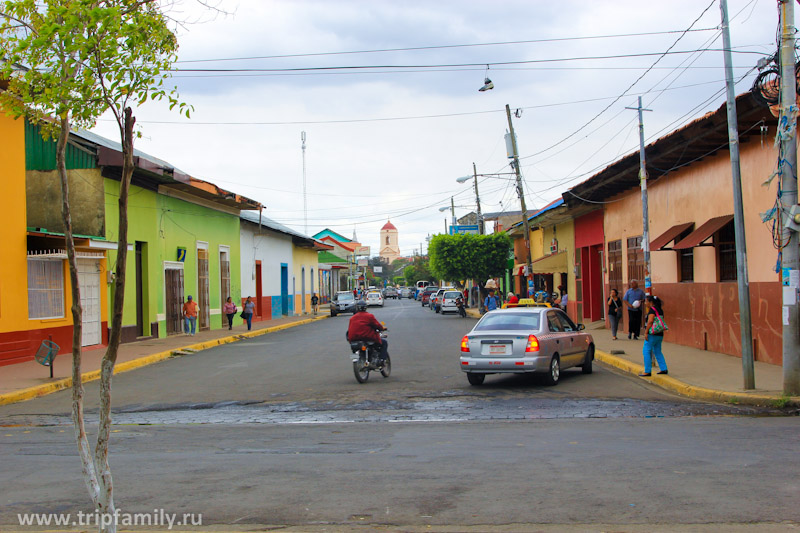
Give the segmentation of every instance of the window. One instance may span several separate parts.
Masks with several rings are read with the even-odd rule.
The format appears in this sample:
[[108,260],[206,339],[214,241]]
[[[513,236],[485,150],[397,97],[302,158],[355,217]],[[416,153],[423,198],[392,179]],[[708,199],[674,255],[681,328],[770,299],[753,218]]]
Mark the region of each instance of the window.
[[715,244],[717,251],[719,270],[719,281],[737,281],[737,275],[736,253],[735,242],[735,232],[733,222],[730,222],[717,232],[715,239]]
[[389,237],[387,234],[385,241],[386,241],[386,245],[389,245],[390,244]]
[[[693,282],[693,252],[694,248],[684,248],[686,249],[676,250],[678,257],[678,280],[681,282]],[[681,241],[694,231],[693,225],[679,235],[675,240],[676,243]]]
[[628,282],[633,281],[631,280],[643,281],[645,277],[645,271],[644,254],[642,248],[642,236],[627,238],[628,277],[627,278]]
[[608,275],[610,288],[614,288],[619,289],[622,285],[622,251],[621,240],[608,242]]
[[514,330],[518,331],[539,330],[539,313],[502,313],[500,314],[486,314],[474,329],[479,330]]
[[29,319],[39,319],[64,318],[64,292],[63,261],[59,259],[40,259],[28,258],[27,262],[28,274],[28,311]]
[[562,324],[557,315],[555,311],[550,311],[546,314],[550,332],[563,332]]

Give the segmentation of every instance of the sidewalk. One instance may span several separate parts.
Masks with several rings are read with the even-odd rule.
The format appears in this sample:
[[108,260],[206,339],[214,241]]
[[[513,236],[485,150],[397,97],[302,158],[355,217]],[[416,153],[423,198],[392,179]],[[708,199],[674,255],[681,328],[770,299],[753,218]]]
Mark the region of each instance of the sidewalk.
[[[782,367],[756,361],[754,367],[756,390],[748,391],[743,389],[742,359],[733,356],[684,346],[664,341],[663,351],[669,371],[669,375],[657,375],[658,368],[654,365],[652,377],[642,379],[681,395],[707,401],[737,404],[779,406],[789,405],[800,406],[800,396],[786,397],[782,394],[783,382]],[[637,341],[627,339],[627,335],[620,335],[616,341],[612,339],[611,331],[598,323],[588,326],[596,345],[595,360],[634,375],[644,371],[642,354],[643,336]],[[479,317],[477,309],[467,309],[469,316]]]
[[[181,351],[196,351],[309,323],[329,317],[329,307],[325,305],[321,307],[317,318],[310,315],[287,317],[253,323],[252,330],[248,332],[245,324],[235,327],[231,330],[221,329],[197,332],[194,337],[183,334],[162,338],[122,344],[119,348],[115,374],[128,371],[166,359]],[[50,379],[49,368],[32,361],[0,367],[0,405],[23,401],[71,387],[72,358],[70,354],[63,354],[56,357],[53,369],[54,378]],[[82,356],[82,374],[84,383],[99,379],[99,371],[102,359],[105,353],[105,347],[83,351]]]

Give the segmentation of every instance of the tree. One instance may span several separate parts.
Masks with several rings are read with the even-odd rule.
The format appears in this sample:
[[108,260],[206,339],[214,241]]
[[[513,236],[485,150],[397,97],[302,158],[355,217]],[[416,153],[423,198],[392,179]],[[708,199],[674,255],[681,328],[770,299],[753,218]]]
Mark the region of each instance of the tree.
[[506,269],[511,242],[507,234],[503,233],[488,235],[473,235],[469,234],[451,235],[440,234],[433,237],[429,245],[430,263],[431,271],[439,278],[451,281],[474,279],[482,280],[503,275]]
[[[165,91],[163,87],[164,74],[176,59],[177,41],[157,0],[8,0],[0,13],[0,52],[5,60],[2,72],[10,87],[0,97],[6,113],[42,124],[45,138],[57,137],[56,164],[62,191],[62,212],[71,283],[73,320],[72,415],[85,481],[95,509],[106,516],[114,515],[113,483],[108,458],[108,446],[111,424],[111,382],[121,336],[127,253],[127,200],[133,169],[134,116],[131,107],[151,99],[168,99],[172,109],[176,106],[188,115],[190,107],[178,101],[175,90]],[[82,313],[69,199],[69,186],[65,161],[66,148],[72,124],[89,128],[105,110],[110,110],[119,126],[123,157],[123,167],[119,200],[119,229],[114,302],[108,347],[101,364],[99,425],[95,447],[91,449],[85,429],[81,375],[81,331]],[[99,526],[102,531],[117,531],[114,521],[104,520]],[[16,65],[23,65],[28,68],[20,74]]]
[[429,267],[428,259],[424,257],[416,256],[412,264],[407,267],[404,271],[404,275],[407,285],[411,286],[415,286],[417,281],[432,281],[434,277],[431,273]]

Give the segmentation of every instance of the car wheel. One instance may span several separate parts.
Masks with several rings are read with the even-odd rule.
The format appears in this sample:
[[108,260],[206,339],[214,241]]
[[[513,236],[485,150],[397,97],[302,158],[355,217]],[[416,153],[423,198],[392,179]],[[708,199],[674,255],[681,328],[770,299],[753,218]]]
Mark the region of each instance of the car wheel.
[[483,384],[485,379],[485,374],[480,374],[468,372],[467,375],[468,381],[471,385],[475,386],[479,386]]
[[334,317],[338,314],[333,310],[331,310],[331,317]]
[[593,371],[592,366],[592,362],[594,358],[594,354],[595,350],[594,345],[590,345],[587,350],[585,360],[582,366],[582,374],[592,374]]
[[547,385],[552,386],[556,386],[560,378],[560,361],[558,355],[554,355],[551,360],[548,373],[546,374],[545,381]]

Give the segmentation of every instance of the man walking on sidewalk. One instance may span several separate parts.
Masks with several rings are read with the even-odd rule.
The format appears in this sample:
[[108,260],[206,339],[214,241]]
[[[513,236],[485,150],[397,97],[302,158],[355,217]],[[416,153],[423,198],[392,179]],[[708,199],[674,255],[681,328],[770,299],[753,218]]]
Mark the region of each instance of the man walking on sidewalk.
[[189,295],[186,302],[183,304],[184,328],[185,333],[193,336],[195,335],[198,306],[193,300],[191,295]]
[[628,311],[628,320],[629,332],[628,339],[638,340],[641,328],[642,314],[642,307],[645,297],[645,292],[639,288],[637,280],[631,280],[628,289],[623,297],[624,304]]

